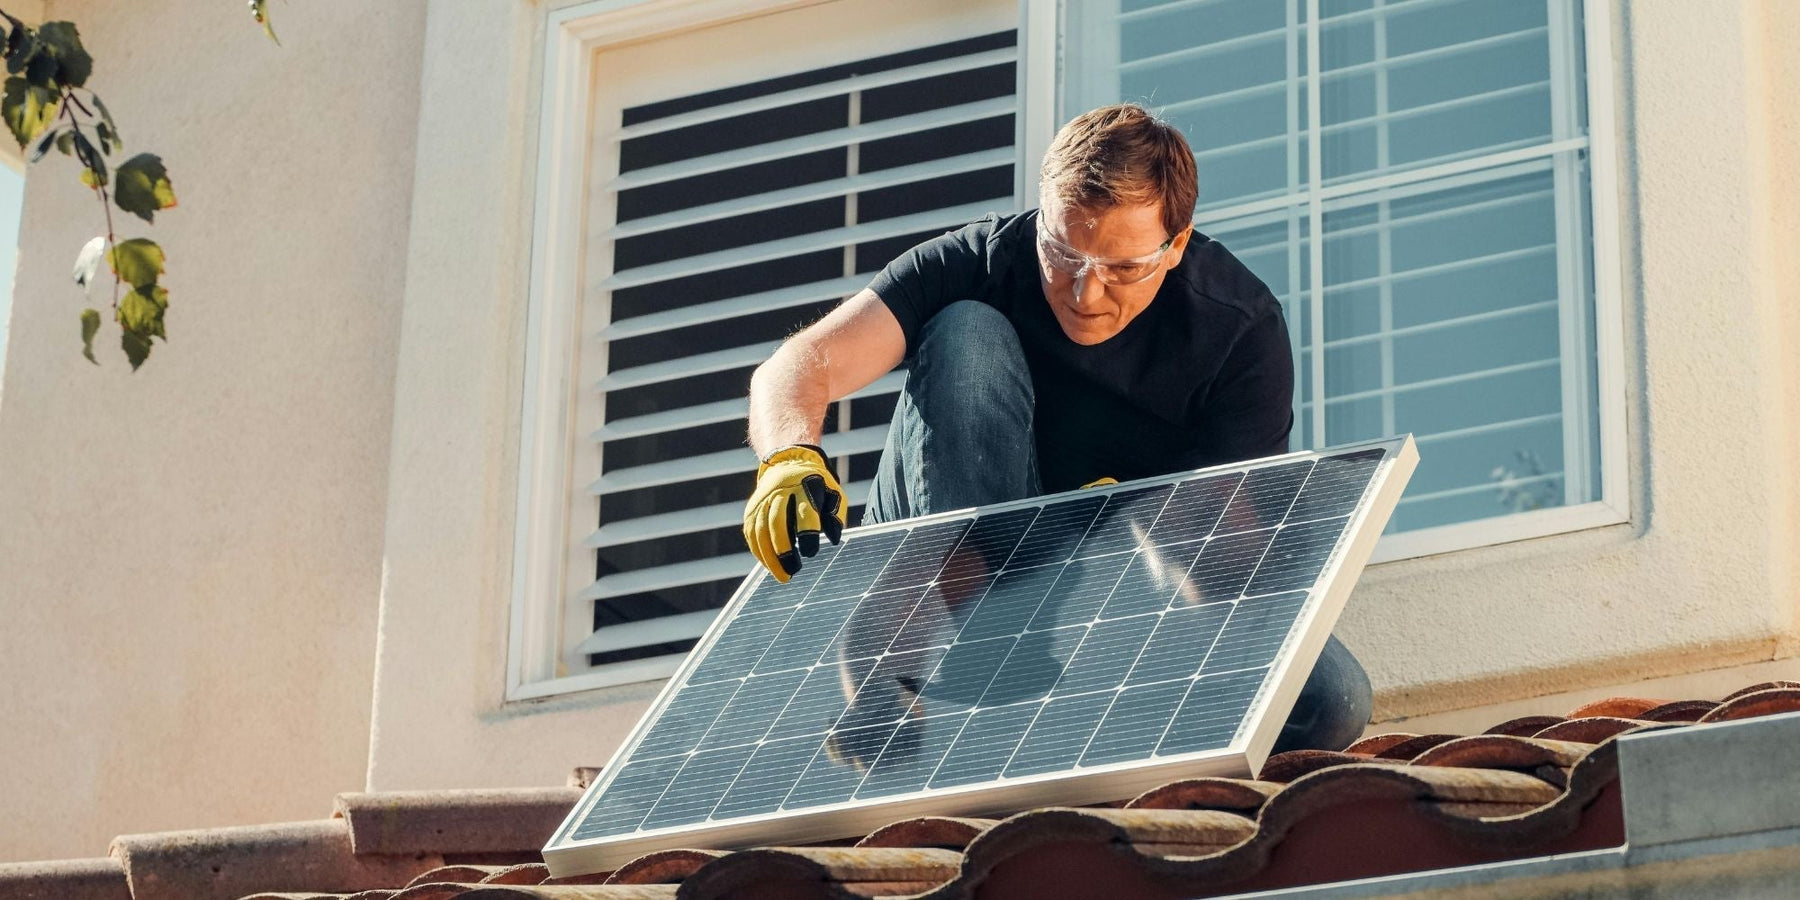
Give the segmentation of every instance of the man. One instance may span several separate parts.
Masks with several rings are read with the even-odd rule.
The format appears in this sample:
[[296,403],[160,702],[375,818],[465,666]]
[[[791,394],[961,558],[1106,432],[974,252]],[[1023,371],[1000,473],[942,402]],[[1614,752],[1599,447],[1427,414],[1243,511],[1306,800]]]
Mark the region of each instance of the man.
[[[863,517],[868,524],[1063,491],[1107,479],[1127,480],[1287,452],[1294,370],[1281,307],[1265,285],[1218,243],[1193,232],[1190,217],[1198,194],[1194,158],[1182,134],[1132,103],[1086,112],[1059,131],[1042,164],[1039,211],[987,218],[922,244],[890,263],[869,286],[784,343],[752,377],[748,438],[764,464],[745,515],[744,533],[754,555],[784,582],[816,550],[821,533],[835,542],[841,526],[842,492],[817,444],[827,406],[911,359],[911,367]],[[1356,659],[1334,638],[1328,644],[1275,748],[1341,748],[1358,737],[1370,711],[1369,683]]]

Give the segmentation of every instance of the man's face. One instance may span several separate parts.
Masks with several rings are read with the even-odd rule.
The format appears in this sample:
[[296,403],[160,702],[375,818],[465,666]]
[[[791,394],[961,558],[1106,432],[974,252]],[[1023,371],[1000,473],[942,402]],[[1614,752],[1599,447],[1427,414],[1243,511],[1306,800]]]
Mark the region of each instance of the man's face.
[[[1118,334],[1152,302],[1169,269],[1179,264],[1192,229],[1184,229],[1172,239],[1162,226],[1160,204],[1123,206],[1088,211],[1051,200],[1041,208],[1042,224],[1038,244],[1039,274],[1043,292],[1065,334],[1077,344],[1096,345]],[[1145,272],[1149,276],[1130,284],[1108,283],[1138,278]],[[1157,256],[1166,241],[1169,248]]]

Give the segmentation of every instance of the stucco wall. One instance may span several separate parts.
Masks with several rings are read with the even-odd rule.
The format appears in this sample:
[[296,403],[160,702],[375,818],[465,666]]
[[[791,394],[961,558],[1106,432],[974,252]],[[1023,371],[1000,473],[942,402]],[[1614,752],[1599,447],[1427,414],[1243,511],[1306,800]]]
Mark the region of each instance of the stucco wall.
[[116,326],[102,331],[98,369],[81,358],[76,315],[85,303],[68,275],[75,252],[101,228],[99,209],[69,160],[54,155],[30,171],[0,429],[0,764],[0,860],[103,855],[114,834],[327,815],[332,791],[361,789],[365,772],[397,334],[414,157],[424,4],[328,0],[273,5],[283,46],[269,44],[238,3],[56,1],[47,17],[75,20],[98,62],[92,84],[116,116],[130,153],[152,149],[167,160],[181,202],[149,230],[115,212],[122,237],[148,232],[168,250],[169,342],[134,376],[119,351]]
[[[1377,682],[1379,718],[1413,715],[1792,656],[1796,590],[1790,561],[1795,553],[1797,378],[1791,348],[1800,343],[1800,317],[1794,313],[1796,222],[1794,115],[1800,99],[1792,58],[1800,54],[1794,5],[1783,0],[1591,2],[1587,9],[1613,26],[1625,360],[1632,523],[1375,567],[1366,573],[1339,629]],[[594,691],[539,703],[503,703],[531,169],[540,19],[509,0],[439,0],[433,3],[421,134],[459,134],[465,140],[421,142],[420,185],[436,170],[492,173],[453,196],[417,193],[397,399],[382,632],[370,781],[377,788],[547,783],[574,765],[602,763],[653,695],[656,684]],[[460,279],[439,271],[433,261],[455,251],[467,262]],[[505,40],[467,24],[506,18]]]

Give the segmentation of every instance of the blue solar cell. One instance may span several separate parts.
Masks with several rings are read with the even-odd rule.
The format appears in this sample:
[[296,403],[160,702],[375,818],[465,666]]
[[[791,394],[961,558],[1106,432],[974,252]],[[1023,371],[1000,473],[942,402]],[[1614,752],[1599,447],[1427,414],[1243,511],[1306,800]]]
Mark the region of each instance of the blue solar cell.
[[1095,619],[1108,600],[1123,573],[1133,558],[1133,554],[1114,554],[1105,556],[1073,559],[1063,567],[1061,574],[1027,626],[1030,630],[1044,630],[1060,625],[1086,623]]
[[1114,688],[1121,685],[1161,617],[1151,614],[1099,622],[1092,626],[1063,671],[1053,690],[1058,694],[1073,694]]
[[1133,550],[1146,537],[1174,490],[1174,485],[1165,484],[1114,492],[1108,499],[1075,552],[1076,557],[1092,556]]
[[1191,676],[1198,671],[1207,649],[1215,642],[1233,608],[1233,604],[1219,603],[1200,606],[1179,605],[1160,615],[1158,624],[1136,660],[1126,680],[1128,686]]
[[1095,727],[1116,695],[1113,691],[1092,694],[1058,697],[1045,703],[1004,770],[1006,777],[1017,777],[1070,768],[1078,761],[1095,731]]
[[623,767],[571,836],[578,840],[637,831],[645,816],[661,797],[688,757],[678,756],[634,760]]
[[915,792],[923,788],[945,758],[951,744],[967,722],[969,715],[965,713],[906,720],[895,733],[863,781],[855,796],[860,799]]
[[1133,686],[1121,691],[1094,732],[1093,739],[1080,758],[1079,764],[1083,766],[1101,765],[1149,758],[1164,735],[1192,684],[1191,679],[1183,679]]
[[754,742],[763,738],[781,712],[786,709],[807,673],[803,670],[792,670],[764,676],[752,676],[743,682],[698,744],[696,749],[705,750]]
[[1044,508],[1034,520],[1007,562],[1007,567],[1018,568],[1064,562],[1070,558],[1105,501],[1105,496],[1080,497]]
[[1247,474],[1223,512],[1214,533],[1233,533],[1274,527],[1283,520],[1314,464],[1311,459],[1253,470]]
[[1138,614],[1159,612],[1170,604],[1178,588],[1182,586],[1195,559],[1205,545],[1200,540],[1178,544],[1166,545],[1147,544],[1137,552],[1100,612],[1101,618],[1111,619]]
[[781,741],[773,741],[759,745],[744,766],[744,772],[752,777],[739,777],[727,790],[713,812],[713,818],[722,819],[770,814],[778,809],[821,746],[817,737],[808,736]]
[[1046,598],[1061,573],[1060,566],[1042,566],[1028,569],[1008,569],[1001,572],[990,589],[980,597],[978,604],[967,615],[967,619],[957,637],[959,641],[968,642],[1003,636],[1013,637],[1023,630]]
[[974,713],[953,742],[943,762],[927,784],[931,788],[942,788],[992,780],[999,775],[1009,761],[1018,743],[1043,705],[1035,701],[982,709]]
[[1248,670],[1200,678],[1194,681],[1156,750],[1157,755],[1165,756],[1226,748],[1232,741],[1267,674],[1267,670]]

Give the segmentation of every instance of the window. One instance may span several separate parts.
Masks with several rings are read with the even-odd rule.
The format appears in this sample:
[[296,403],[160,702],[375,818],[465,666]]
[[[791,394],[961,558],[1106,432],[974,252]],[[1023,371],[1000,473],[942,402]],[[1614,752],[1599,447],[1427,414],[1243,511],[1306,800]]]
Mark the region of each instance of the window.
[[[597,0],[550,15],[527,370],[509,698],[668,676],[751,566],[738,530],[755,460],[742,442],[748,375],[778,341],[856,290],[901,249],[988,212],[1034,206],[1036,164],[1058,124],[1093,105],[1138,99],[1181,126],[1196,146],[1202,185],[1194,221],[1259,273],[1285,304],[1298,366],[1295,447],[1322,447],[1413,431],[1422,460],[1377,558],[1414,555],[1624,520],[1616,326],[1606,142],[1607,100],[1586,91],[1588,48],[1605,30],[1584,24],[1580,0],[1083,0],[920,0],[718,0],[702,22],[691,5],[654,0]],[[901,378],[893,374],[830,411],[824,441],[855,506],[868,486]]]
[[1605,475],[1617,475],[1617,407],[1609,408],[1613,373],[1597,365],[1605,340],[1596,313],[1596,257],[1582,12],[1579,0],[1498,3],[1474,0],[1117,0],[1066,4],[1061,119],[1104,103],[1136,99],[1179,126],[1195,145],[1201,185],[1195,227],[1225,244],[1271,286],[1287,311],[1297,367],[1295,448],[1318,448],[1412,431],[1418,439],[1421,461],[1377,558],[1453,549],[1523,534],[1566,529],[1623,517],[1606,505]]

